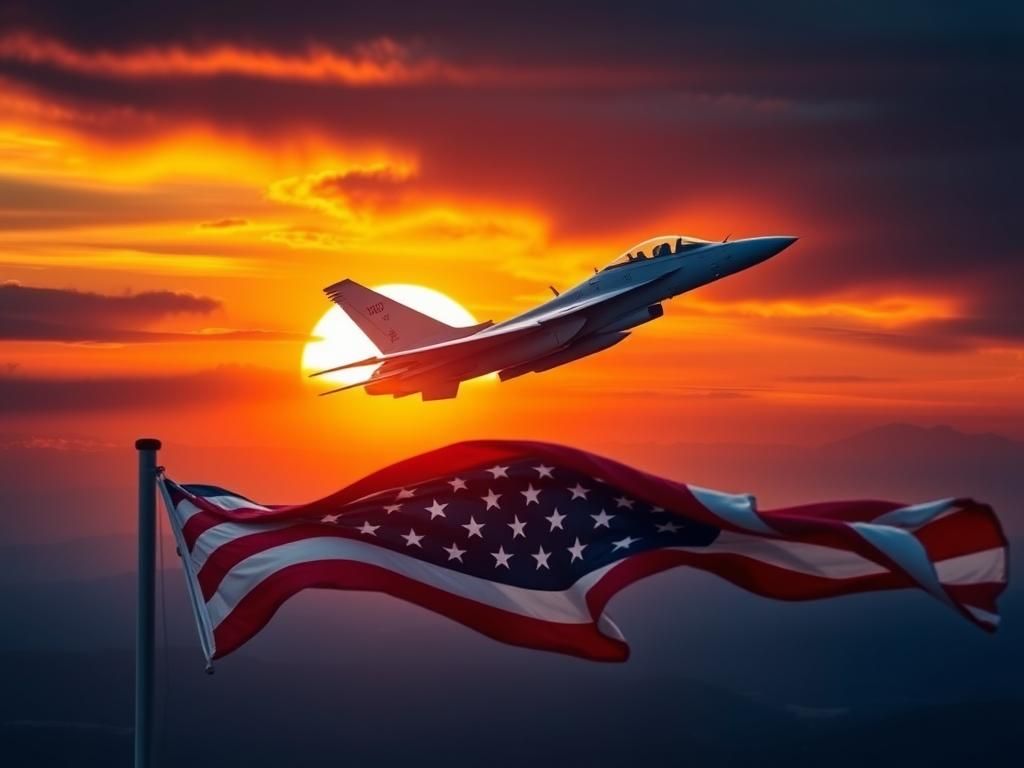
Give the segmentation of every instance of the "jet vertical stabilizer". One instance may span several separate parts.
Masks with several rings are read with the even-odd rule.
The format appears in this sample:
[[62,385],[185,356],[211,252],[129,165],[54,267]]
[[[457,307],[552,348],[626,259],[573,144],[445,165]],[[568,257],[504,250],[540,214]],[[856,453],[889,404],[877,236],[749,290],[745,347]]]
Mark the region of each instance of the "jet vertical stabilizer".
[[387,354],[463,337],[487,327],[489,323],[462,328],[448,325],[367,288],[348,278],[323,289],[327,296],[343,310],[382,353]]

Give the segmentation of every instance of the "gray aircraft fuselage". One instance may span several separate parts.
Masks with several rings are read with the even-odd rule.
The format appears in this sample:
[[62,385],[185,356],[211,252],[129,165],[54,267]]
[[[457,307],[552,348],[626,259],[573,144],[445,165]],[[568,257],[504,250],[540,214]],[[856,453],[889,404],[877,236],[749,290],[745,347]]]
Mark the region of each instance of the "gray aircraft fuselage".
[[[632,328],[662,316],[661,302],[763,262],[795,242],[794,237],[758,237],[727,242],[710,242],[672,236],[645,241],[604,269],[546,302],[498,324],[489,323],[469,329],[423,330],[413,348],[399,348],[369,361],[382,364],[364,384],[368,394],[389,394],[399,397],[421,391],[425,400],[455,397],[460,382],[496,371],[503,381],[531,372],[544,371],[609,348],[625,339]],[[373,303],[373,298],[383,298],[347,280],[328,289],[328,293],[366,332],[380,334],[384,328],[358,313],[376,309],[386,321],[393,313],[387,301]],[[390,337],[375,343],[399,342],[402,327],[388,328]],[[400,305],[394,312],[409,311]]]

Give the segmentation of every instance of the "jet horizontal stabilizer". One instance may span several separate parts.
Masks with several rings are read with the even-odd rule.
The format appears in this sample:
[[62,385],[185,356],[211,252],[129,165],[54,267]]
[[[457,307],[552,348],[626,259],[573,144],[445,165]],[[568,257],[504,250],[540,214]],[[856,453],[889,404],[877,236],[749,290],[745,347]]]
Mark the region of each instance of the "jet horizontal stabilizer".
[[359,361],[357,361],[326,369],[309,374],[310,379],[327,374],[352,368],[379,364],[382,360],[376,356]]
[[324,396],[332,394],[363,386],[371,382],[368,380],[359,382],[342,386],[337,388],[318,393],[318,396]]

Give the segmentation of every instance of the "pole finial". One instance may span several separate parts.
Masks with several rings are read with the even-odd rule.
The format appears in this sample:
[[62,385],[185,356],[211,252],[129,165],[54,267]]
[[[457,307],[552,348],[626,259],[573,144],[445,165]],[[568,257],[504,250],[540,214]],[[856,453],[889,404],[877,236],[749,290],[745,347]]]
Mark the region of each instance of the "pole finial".
[[155,438],[140,438],[135,441],[135,446],[136,450],[160,450],[162,445],[160,440]]

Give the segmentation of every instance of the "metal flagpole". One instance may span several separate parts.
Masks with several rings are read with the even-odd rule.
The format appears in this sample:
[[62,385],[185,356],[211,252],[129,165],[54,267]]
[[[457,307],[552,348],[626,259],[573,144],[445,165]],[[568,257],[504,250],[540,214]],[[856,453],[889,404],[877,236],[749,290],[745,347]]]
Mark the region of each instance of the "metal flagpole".
[[155,579],[155,549],[157,452],[161,447],[161,441],[151,438],[140,438],[134,443],[138,454],[138,557],[135,691],[134,768],[150,768],[152,760],[154,653]]

